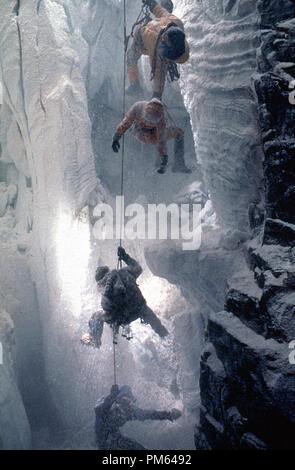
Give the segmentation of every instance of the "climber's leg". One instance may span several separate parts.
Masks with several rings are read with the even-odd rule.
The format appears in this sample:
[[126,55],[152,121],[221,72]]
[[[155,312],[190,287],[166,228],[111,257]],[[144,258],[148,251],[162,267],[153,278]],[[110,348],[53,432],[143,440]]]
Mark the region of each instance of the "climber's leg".
[[161,155],[160,158],[160,164],[157,170],[158,173],[160,174],[164,174],[166,172],[167,168],[168,160],[168,156],[166,155]]
[[88,324],[89,324],[89,332],[88,334],[84,334],[81,339],[81,343],[82,343],[87,346],[92,346],[98,348],[101,346],[101,339],[103,331],[104,323],[106,319],[105,315],[102,309],[99,311],[94,313],[91,317]]
[[127,52],[127,72],[130,85],[129,86],[126,91],[126,95],[133,95],[138,94],[142,92],[142,88],[140,84],[139,76],[138,61],[142,54],[142,41],[140,31],[140,29],[137,29],[134,35],[133,41]]
[[141,317],[144,322],[149,324],[152,328],[160,337],[164,337],[168,335],[169,334],[166,328],[164,327],[159,319],[153,311],[146,305],[142,309],[141,313]]
[[185,163],[184,156],[184,136],[182,130],[181,133],[179,131],[175,138],[174,145],[174,163],[172,167],[172,172],[177,173],[191,173],[191,169],[188,168]]
[[[161,100],[165,85],[167,70],[168,65],[168,61],[159,57],[156,60],[153,83],[153,94],[152,98],[157,98]],[[152,69],[153,67],[153,60],[150,60],[151,64]]]

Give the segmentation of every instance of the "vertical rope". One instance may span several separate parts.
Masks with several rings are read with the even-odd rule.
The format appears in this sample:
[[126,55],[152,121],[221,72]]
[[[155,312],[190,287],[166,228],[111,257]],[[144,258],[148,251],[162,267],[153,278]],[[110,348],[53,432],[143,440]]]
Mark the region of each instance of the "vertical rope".
[[[127,44],[128,46],[127,39],[127,35],[126,12],[126,0],[124,0],[124,42],[123,40],[124,47],[124,53],[123,88],[123,119],[126,111],[126,91],[125,93],[126,87],[126,60]],[[124,191],[124,168],[125,146],[125,137],[123,133],[122,142],[122,148],[121,171],[121,187],[120,194],[122,198]],[[122,236],[124,216],[123,211],[121,206],[121,211],[120,216],[121,214],[120,227],[120,246],[122,246]]]
[[116,352],[115,335],[115,331],[113,326],[113,356],[114,372],[114,385],[117,385],[117,379],[116,362]]
[[[126,0],[124,0],[123,4],[124,10],[124,22],[123,26],[124,30],[124,39],[123,43],[124,47],[124,58],[123,82],[123,119],[126,111],[126,92],[125,94],[126,86],[126,55],[128,43],[127,34],[126,9]],[[113,354],[114,376],[114,384],[117,384],[116,347],[117,324],[113,324]],[[124,192],[124,168],[125,146],[125,137],[123,133],[122,142],[122,147],[121,170],[121,180],[120,195],[122,199]],[[123,229],[124,213],[121,206],[120,221],[120,248],[122,245],[122,234]],[[122,260],[118,259],[117,270],[122,266]]]

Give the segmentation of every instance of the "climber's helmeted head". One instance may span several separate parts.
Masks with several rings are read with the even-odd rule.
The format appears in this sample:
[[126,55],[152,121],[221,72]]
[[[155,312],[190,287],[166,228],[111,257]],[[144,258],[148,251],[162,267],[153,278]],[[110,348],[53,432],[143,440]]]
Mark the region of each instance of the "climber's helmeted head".
[[130,386],[125,385],[119,388],[119,392],[116,398],[116,400],[112,405],[110,411],[110,420],[116,422],[117,426],[121,426],[125,424],[130,418],[130,414],[132,414],[133,406],[137,399],[133,396]]
[[98,284],[98,285],[102,283],[105,277],[109,272],[110,270],[108,266],[101,266],[97,268],[95,274],[95,279]]
[[167,59],[172,60],[176,60],[182,56],[185,52],[185,34],[183,30],[179,27],[175,25],[168,28],[168,29],[163,36],[163,38],[160,44],[160,56]]
[[172,13],[173,11],[174,6],[172,1],[170,0],[161,0],[161,6],[165,8],[169,13]]
[[137,400],[136,399],[132,393],[131,389],[128,385],[124,385],[120,387],[119,392],[116,399],[117,403],[122,404],[133,403]]
[[152,100],[148,102],[145,106],[145,115],[146,119],[152,123],[157,123],[164,118],[164,109],[163,104],[159,99],[155,98],[152,99]]

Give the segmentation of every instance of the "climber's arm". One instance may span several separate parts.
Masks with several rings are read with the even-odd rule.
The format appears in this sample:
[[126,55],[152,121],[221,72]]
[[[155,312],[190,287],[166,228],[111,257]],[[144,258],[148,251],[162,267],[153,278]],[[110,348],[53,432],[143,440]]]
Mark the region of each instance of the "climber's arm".
[[111,272],[107,274],[107,278],[105,284],[105,286],[103,291],[102,296],[106,297],[110,297],[111,293],[112,293],[113,285],[117,276],[117,272],[116,270],[112,270]]
[[96,412],[101,411],[106,411],[110,409],[112,405],[116,400],[119,390],[119,389],[118,385],[113,385],[110,393],[107,397],[102,400],[101,400],[96,404],[95,409]]
[[118,250],[118,255],[119,259],[124,261],[127,265],[128,266],[128,270],[135,278],[139,277],[143,270],[139,263],[134,259],[128,255],[124,249],[125,248],[119,247]]
[[125,134],[125,133],[131,126],[135,120],[136,118],[137,113],[137,109],[136,102],[129,110],[125,115],[123,119],[117,127],[115,133],[115,135],[120,137]]
[[181,416],[181,412],[178,410],[174,409],[170,411],[146,410],[146,409],[135,408],[134,415],[134,419],[141,421],[150,420],[168,420],[172,421],[179,418]]

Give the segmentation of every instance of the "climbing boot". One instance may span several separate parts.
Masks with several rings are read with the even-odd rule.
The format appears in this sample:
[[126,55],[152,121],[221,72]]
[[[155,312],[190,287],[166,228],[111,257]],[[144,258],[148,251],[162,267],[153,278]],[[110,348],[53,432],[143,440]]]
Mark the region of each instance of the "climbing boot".
[[175,173],[186,173],[188,174],[192,172],[192,170],[188,168],[185,164],[184,157],[184,136],[177,136],[174,142],[174,163],[172,168],[172,172]]
[[126,90],[126,94],[129,96],[135,96],[139,95],[143,93],[143,90],[139,81],[139,80],[130,84],[128,88]]
[[173,11],[174,6],[172,0],[161,0],[160,2],[162,7],[163,7],[170,13],[174,12]]
[[82,344],[86,346],[90,346],[95,348],[99,348],[101,345],[101,341],[95,341],[95,340],[91,334],[84,334],[81,339],[80,341],[81,343]]
[[160,161],[160,165],[157,171],[160,174],[164,174],[166,172],[168,160],[168,156],[166,155],[162,155]]

